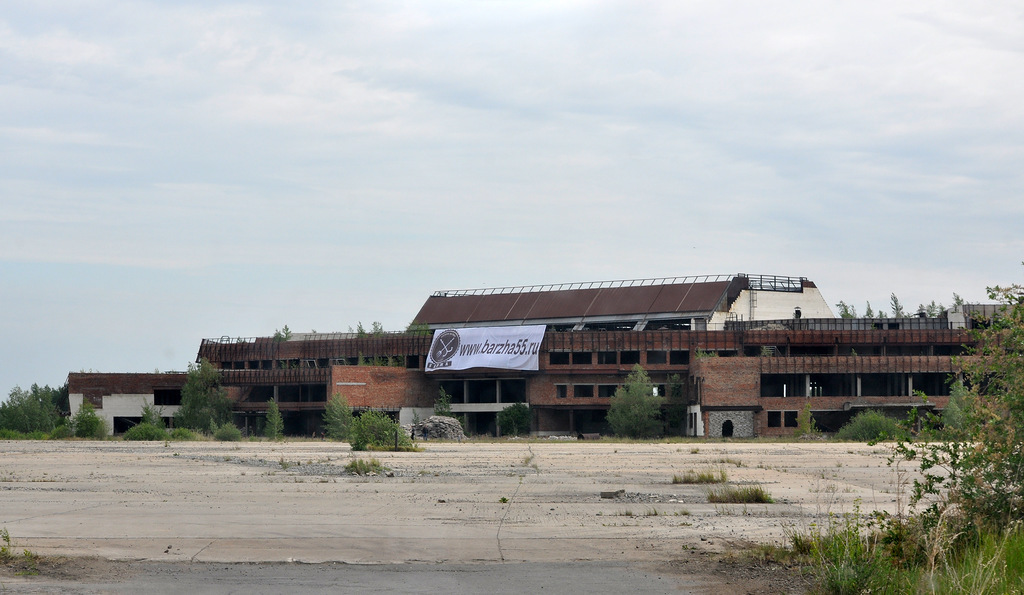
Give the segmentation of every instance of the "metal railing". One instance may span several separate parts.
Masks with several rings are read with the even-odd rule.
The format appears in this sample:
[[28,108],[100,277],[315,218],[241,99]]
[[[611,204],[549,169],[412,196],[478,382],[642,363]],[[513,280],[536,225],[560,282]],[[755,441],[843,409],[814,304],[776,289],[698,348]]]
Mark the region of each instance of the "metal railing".
[[721,282],[731,281],[735,275],[703,275],[699,276],[671,277],[585,282],[500,287],[494,288],[484,288],[435,291],[431,297],[453,297],[487,295],[561,291],[633,287],[679,284],[687,284]]

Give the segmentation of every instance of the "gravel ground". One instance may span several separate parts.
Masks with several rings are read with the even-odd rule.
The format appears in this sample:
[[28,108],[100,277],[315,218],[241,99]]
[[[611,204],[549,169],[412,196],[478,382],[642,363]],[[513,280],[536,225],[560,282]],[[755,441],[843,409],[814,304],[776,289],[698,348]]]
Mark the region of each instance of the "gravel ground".
[[[728,583],[736,593],[800,592],[806,585],[793,571],[743,562],[732,554],[754,543],[783,543],[790,534],[854,509],[894,511],[901,505],[896,473],[886,465],[886,447],[860,444],[739,442],[633,443],[514,440],[506,442],[421,443],[422,453],[352,453],[346,444],[325,442],[174,442],[0,441],[0,526],[9,529],[16,552],[26,548],[46,559],[39,576],[17,576],[9,567],[0,577],[0,588],[65,590],[76,584],[87,592],[127,592],[170,576],[195,577],[195,591],[205,584],[248,585],[251,592],[273,592],[271,576],[284,576],[307,593],[361,584],[358,571],[376,568],[376,591],[445,590],[454,576],[466,580],[454,592],[476,592],[476,579],[497,585],[525,574],[537,578],[534,587],[584,585],[603,567],[602,582],[651,580],[650,593],[664,580],[674,592],[718,592]],[[672,476],[707,469],[724,469],[731,485],[761,485],[775,498],[772,504],[708,504],[707,486],[672,483]],[[370,477],[349,474],[344,467],[355,458],[376,459],[390,470]],[[615,498],[601,498],[601,492],[620,492]]]

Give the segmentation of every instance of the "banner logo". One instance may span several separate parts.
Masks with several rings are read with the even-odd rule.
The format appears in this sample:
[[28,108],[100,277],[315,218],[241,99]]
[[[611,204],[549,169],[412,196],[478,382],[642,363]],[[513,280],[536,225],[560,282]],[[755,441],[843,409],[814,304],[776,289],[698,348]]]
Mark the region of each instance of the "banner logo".
[[478,327],[455,329],[436,329],[429,351],[429,356],[425,366],[427,372],[443,369],[462,370],[473,368],[488,368],[518,370],[538,370],[538,356],[546,327],[542,325],[499,327]]
[[434,367],[444,367],[452,365],[450,361],[457,353],[461,342],[459,332],[454,329],[446,329],[434,338],[430,351],[430,358],[434,363]]

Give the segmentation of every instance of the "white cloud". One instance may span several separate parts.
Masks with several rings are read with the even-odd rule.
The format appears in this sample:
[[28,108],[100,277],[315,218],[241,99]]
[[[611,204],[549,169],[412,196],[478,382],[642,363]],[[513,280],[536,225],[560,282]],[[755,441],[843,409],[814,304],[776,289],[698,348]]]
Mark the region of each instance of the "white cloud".
[[[308,326],[336,330],[361,319],[405,324],[431,289],[733,272],[807,275],[833,300],[885,302],[892,291],[915,304],[1019,277],[1024,106],[1024,44],[1020,9],[1002,2],[958,3],[654,2],[317,2],[295,6],[264,2],[129,3],[87,0],[49,5],[36,3],[0,12],[0,251],[15,283],[31,284],[24,270],[155,271],[181,282],[158,289],[169,301],[209,312],[197,336],[262,333],[287,322],[291,300],[312,300],[304,311],[336,322]],[[31,315],[4,327],[11,336],[34,336]],[[132,274],[107,273],[111,293],[124,293]],[[461,248],[458,259],[439,257],[438,237]],[[133,293],[110,316],[128,312],[145,299]],[[34,312],[22,297],[13,296],[7,308]]]

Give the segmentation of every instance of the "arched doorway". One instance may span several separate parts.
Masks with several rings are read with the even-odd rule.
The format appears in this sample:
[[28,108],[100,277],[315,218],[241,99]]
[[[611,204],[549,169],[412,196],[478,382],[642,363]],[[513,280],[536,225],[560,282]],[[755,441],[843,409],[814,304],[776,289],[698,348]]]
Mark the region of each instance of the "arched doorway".
[[730,420],[723,421],[721,433],[722,437],[733,437],[733,422]]

